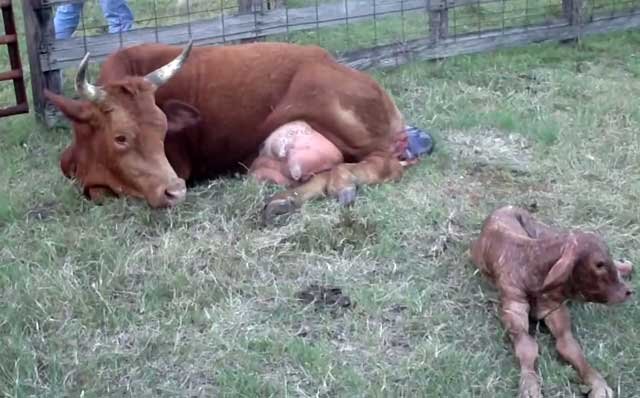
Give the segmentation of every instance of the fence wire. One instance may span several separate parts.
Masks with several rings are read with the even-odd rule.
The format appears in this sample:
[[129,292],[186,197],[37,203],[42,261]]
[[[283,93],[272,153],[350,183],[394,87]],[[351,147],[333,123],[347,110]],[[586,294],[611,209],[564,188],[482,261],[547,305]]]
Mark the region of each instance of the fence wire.
[[[344,56],[363,67],[368,66],[368,57],[375,54],[380,58],[381,47],[394,45],[393,56],[402,58],[402,50],[423,52],[431,45],[434,57],[451,55],[458,52],[469,52],[455,43],[461,42],[480,51],[496,47],[491,44],[506,36],[523,35],[530,31],[536,33],[522,42],[539,41],[553,35],[554,28],[560,36],[568,34],[557,28],[565,26],[585,26],[596,23],[594,30],[608,31],[602,20],[637,16],[640,0],[169,0],[126,0],[134,16],[134,26],[130,30],[110,33],[101,5],[112,0],[85,0],[77,30],[71,38],[55,40],[50,33],[44,46],[47,50],[42,62],[44,71],[74,67],[89,50],[94,60],[100,60],[120,48],[142,43],[154,42],[181,45],[193,38],[195,45],[232,43],[247,41],[282,41],[304,44],[316,44],[328,49],[338,57]],[[44,6],[52,9],[51,17],[65,0],[45,0]],[[617,20],[613,24],[626,24]],[[363,58],[360,63],[356,56]]]

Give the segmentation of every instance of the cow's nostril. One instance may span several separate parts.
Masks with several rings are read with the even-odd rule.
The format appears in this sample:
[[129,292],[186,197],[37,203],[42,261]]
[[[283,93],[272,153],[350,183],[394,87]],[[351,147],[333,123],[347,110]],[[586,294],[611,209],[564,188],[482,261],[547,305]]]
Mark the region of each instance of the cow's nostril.
[[627,297],[631,296],[634,292],[631,290],[627,290],[625,294],[626,294]]
[[176,188],[174,189],[166,189],[165,192],[165,196],[170,199],[179,199],[185,196],[186,191],[185,188]]
[[164,190],[164,194],[167,199],[172,202],[176,202],[182,200],[186,195],[186,188],[184,183],[177,183],[169,187]]

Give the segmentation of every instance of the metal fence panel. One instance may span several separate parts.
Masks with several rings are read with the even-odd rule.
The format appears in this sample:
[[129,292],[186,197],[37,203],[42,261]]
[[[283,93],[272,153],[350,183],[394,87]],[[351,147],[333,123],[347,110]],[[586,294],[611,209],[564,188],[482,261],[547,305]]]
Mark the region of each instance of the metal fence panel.
[[[184,45],[192,38],[197,45],[266,40],[319,45],[329,50],[340,60],[359,69],[381,66],[393,66],[415,59],[438,58],[550,40],[570,40],[584,35],[633,28],[640,25],[639,0],[212,0],[128,0],[135,17],[135,29],[108,34],[101,9],[95,0],[86,0],[80,22],[74,37],[55,41],[50,21],[55,9],[66,0],[22,0],[33,6],[33,18],[41,24],[31,35],[39,41],[36,50],[30,50],[42,86],[58,90],[55,70],[75,68],[86,52],[91,51],[93,61],[99,62],[119,48],[150,42]],[[39,95],[34,88],[34,99]]]

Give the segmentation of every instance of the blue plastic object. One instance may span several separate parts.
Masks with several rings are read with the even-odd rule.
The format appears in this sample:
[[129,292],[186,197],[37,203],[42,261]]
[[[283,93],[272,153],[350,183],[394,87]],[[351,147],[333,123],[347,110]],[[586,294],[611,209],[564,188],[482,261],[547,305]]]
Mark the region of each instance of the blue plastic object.
[[408,145],[405,151],[405,156],[408,161],[419,157],[423,155],[429,155],[433,152],[434,146],[434,141],[431,134],[417,127],[407,125],[406,130],[408,137]]

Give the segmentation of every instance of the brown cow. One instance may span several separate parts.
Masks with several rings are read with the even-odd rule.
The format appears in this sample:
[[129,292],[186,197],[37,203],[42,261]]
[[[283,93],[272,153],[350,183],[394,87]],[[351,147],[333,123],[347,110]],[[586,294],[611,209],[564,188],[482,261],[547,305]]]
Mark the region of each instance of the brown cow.
[[283,43],[251,43],[236,45],[186,48],[181,54],[178,47],[159,44],[144,44],[120,50],[108,57],[102,66],[97,86],[88,83],[85,74],[89,53],[81,62],[76,79],[76,89],[82,99],[74,100],[47,92],[47,97],[73,122],[74,140],[60,157],[63,174],[80,182],[87,197],[94,199],[109,193],[144,198],[153,207],[173,206],[181,202],[186,195],[185,182],[214,177],[226,172],[247,170],[258,156],[261,144],[280,127],[292,122],[303,122],[327,141],[314,151],[306,146],[312,164],[323,166],[307,182],[297,184],[271,198],[264,211],[267,217],[290,211],[311,198],[328,194],[348,205],[354,198],[357,185],[380,183],[398,179],[407,163],[400,161],[407,142],[404,120],[391,97],[369,75],[337,63],[327,51],[315,46],[305,46]]
[[632,295],[632,289],[620,278],[632,272],[631,263],[613,260],[606,245],[600,237],[593,233],[576,230],[564,231],[550,227],[534,219],[526,210],[511,206],[496,209],[484,222],[480,236],[471,246],[471,255],[474,263],[498,288],[500,295],[500,311],[501,319],[514,345],[516,355],[520,364],[520,397],[537,398],[541,396],[540,386],[535,370],[538,348],[536,341],[529,334],[529,317],[544,321],[556,340],[556,348],[560,355],[576,369],[582,379],[591,389],[589,398],[613,397],[611,390],[602,376],[588,364],[578,343],[572,334],[569,311],[565,303],[567,299],[573,298],[585,301],[609,304],[622,303]]

